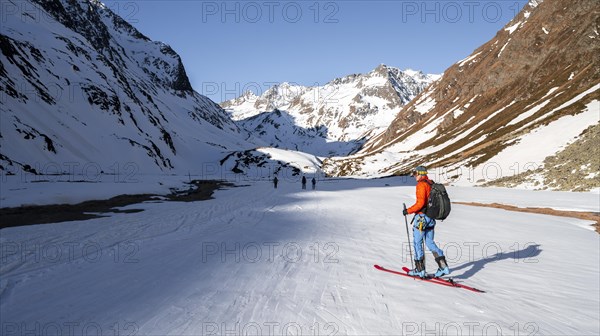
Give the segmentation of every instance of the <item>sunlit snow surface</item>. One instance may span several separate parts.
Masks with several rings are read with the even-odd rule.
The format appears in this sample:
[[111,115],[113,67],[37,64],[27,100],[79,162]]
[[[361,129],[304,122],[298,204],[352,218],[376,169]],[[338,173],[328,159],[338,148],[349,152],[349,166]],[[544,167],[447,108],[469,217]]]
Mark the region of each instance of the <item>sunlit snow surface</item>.
[[[268,181],[238,181],[245,186],[216,191],[215,199],[191,203],[155,202],[127,206],[145,211],[91,220],[1,229],[2,259],[0,266],[0,309],[3,334],[20,333],[26,328],[42,335],[44,328],[59,328],[63,333],[86,334],[84,328],[100,328],[104,334],[118,330],[119,334],[155,335],[244,334],[347,334],[358,335],[426,333],[447,334],[527,334],[550,335],[564,334],[593,335],[599,331],[599,238],[586,221],[478,207],[454,205],[450,217],[437,225],[436,240],[445,251],[455,280],[487,291],[482,294],[417,281],[374,270],[373,263],[396,269],[410,264],[401,204],[414,202],[414,183],[402,178],[370,180],[317,180],[316,191],[302,189],[297,179],[282,178],[278,190]],[[531,192],[522,190],[449,187],[453,200],[506,203],[522,206],[543,206],[599,212],[598,193]],[[426,255],[427,270],[434,271],[436,266],[430,253]],[[188,177],[169,178],[164,184],[182,184]],[[154,188],[149,179],[134,189]]]

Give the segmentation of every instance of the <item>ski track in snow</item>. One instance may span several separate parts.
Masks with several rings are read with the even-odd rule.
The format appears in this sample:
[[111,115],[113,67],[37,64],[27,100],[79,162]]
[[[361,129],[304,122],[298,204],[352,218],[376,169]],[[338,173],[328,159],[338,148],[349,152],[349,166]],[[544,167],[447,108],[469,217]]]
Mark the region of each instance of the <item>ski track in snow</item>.
[[[38,328],[54,324],[63,327],[76,322],[75,332],[87,325],[98,324],[106,335],[117,324],[120,334],[166,335],[231,334],[257,333],[279,335],[298,331],[304,334],[422,334],[435,329],[437,334],[452,333],[495,333],[498,328],[505,334],[596,334],[599,329],[599,270],[598,235],[586,228],[588,222],[566,218],[509,212],[502,210],[455,205],[450,218],[438,225],[436,241],[446,252],[455,280],[488,291],[482,294],[420,282],[374,270],[373,263],[394,269],[410,265],[406,242],[406,232],[401,203],[413,204],[415,188],[398,178],[381,180],[319,180],[316,191],[300,191],[300,183],[283,180],[276,191],[269,182],[253,182],[248,186],[216,191],[215,199],[193,203],[151,202],[127,206],[146,211],[83,221],[3,229],[0,240],[3,246],[0,273],[0,313],[3,326]],[[485,199],[519,199],[522,190],[475,189]],[[587,204],[598,194],[573,192],[570,199]],[[459,198],[469,198],[468,188],[453,188]],[[556,193],[540,193],[540,203],[549,202]],[[436,270],[430,252],[425,256],[428,270]]]

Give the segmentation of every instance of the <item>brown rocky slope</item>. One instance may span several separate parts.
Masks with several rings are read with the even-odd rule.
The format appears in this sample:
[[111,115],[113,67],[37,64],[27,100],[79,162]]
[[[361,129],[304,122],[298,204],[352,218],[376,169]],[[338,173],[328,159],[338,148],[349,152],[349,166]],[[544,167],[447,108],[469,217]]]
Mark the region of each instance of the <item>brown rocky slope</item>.
[[[431,167],[452,169],[459,166],[476,167],[492,160],[498,153],[518,143],[521,137],[568,115],[577,116],[600,110],[600,63],[597,57],[600,53],[600,3],[595,0],[545,0],[531,2],[491,40],[474,51],[472,55],[448,68],[442,77],[403,108],[386,131],[370,139],[358,154],[351,157],[328,160],[326,170],[333,175],[364,174],[403,174],[416,164],[425,163]],[[600,170],[592,156],[588,156],[582,166],[592,166],[595,173]],[[551,155],[564,149],[569,143],[561,143]],[[537,169],[545,169],[543,159],[533,165]],[[584,129],[599,123],[593,119]],[[582,130],[579,130],[570,142],[576,141]]]

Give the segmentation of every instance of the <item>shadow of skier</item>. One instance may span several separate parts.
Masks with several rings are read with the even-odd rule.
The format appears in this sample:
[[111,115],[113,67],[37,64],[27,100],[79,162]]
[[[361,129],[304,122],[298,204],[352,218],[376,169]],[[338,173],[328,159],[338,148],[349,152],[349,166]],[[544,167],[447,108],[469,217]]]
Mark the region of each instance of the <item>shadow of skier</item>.
[[[455,279],[467,279],[474,275],[485,267],[487,264],[510,259],[516,260],[533,258],[538,256],[542,250],[538,247],[541,245],[528,245],[526,248],[516,251],[498,253],[493,256],[473,261],[460,265],[451,268],[452,272],[452,277]],[[454,275],[458,270],[467,269],[465,272],[459,275]],[[534,260],[523,261],[526,262],[538,262]]]

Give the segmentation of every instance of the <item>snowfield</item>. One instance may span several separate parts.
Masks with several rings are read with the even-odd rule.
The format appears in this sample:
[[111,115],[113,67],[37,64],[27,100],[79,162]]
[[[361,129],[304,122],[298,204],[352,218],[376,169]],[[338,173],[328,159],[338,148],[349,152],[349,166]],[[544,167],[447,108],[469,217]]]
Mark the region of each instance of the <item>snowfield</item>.
[[[373,264],[395,269],[410,265],[401,203],[413,204],[414,184],[401,178],[369,180],[318,180],[316,191],[302,191],[298,180],[282,179],[277,190],[267,181],[243,182],[243,186],[216,191],[215,199],[191,203],[149,202],[126,207],[145,211],[84,221],[1,229],[0,312],[2,335],[44,334],[161,335],[378,335],[382,334],[405,335],[500,335],[597,335],[600,330],[600,259],[598,234],[589,230],[589,221],[477,207],[454,205],[450,218],[438,224],[436,240],[445,251],[455,280],[486,291],[482,294],[423,282],[375,270]],[[448,192],[464,202],[482,198],[485,202],[512,200],[516,205],[560,206],[560,200],[565,200],[564,208],[600,212],[598,193],[525,192],[521,190],[450,187]],[[428,271],[436,270],[430,252],[426,258]]]

